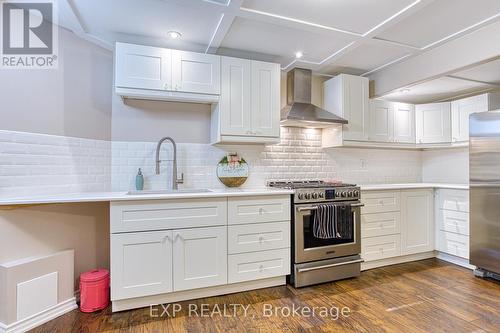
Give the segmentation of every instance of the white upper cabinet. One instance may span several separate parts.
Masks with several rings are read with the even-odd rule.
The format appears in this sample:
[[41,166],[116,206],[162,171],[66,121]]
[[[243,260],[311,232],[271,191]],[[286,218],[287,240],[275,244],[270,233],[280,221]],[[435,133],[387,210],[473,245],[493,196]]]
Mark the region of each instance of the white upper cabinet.
[[163,48],[121,43],[116,43],[115,64],[115,80],[116,92],[123,97],[128,97],[142,99],[194,102],[201,103],[213,103],[218,101],[220,92],[220,56],[167,49]]
[[379,142],[393,142],[394,124],[394,108],[393,103],[387,101],[379,100],[370,100],[370,129],[369,140]]
[[469,117],[472,113],[488,111],[488,94],[480,95],[462,99],[451,102],[452,131],[452,142],[465,142],[469,140]]
[[219,107],[223,112],[221,115],[221,135],[236,135],[249,134],[252,128],[251,101],[251,93],[252,89],[251,84],[251,61],[247,60],[227,57],[222,57],[222,78],[221,97]]
[[394,142],[399,143],[415,143],[415,106],[411,104],[401,103],[393,103],[394,119]]
[[421,144],[434,143],[447,143],[451,142],[451,106],[449,102],[437,103],[416,105],[415,114],[416,112],[416,133],[417,143]]
[[172,51],[168,49],[131,44],[117,43],[115,52],[115,83],[116,87],[132,88],[139,89],[168,90],[171,83],[171,63]]
[[280,68],[278,64],[256,61],[252,61],[251,68],[252,76],[251,74],[252,96],[251,106],[252,110],[251,114],[252,122],[252,134],[258,136],[279,137],[280,131]]
[[278,141],[280,134],[280,68],[278,64],[226,57],[222,57],[222,83],[220,103],[212,108],[212,143],[269,143]]
[[324,82],[324,108],[328,111],[333,113],[347,120],[349,124],[343,125],[343,140],[364,141],[369,140],[370,125],[369,112],[369,82],[368,78],[344,74],[340,74],[329,80]]
[[406,143],[415,143],[415,112],[414,105],[380,100],[370,100],[370,129],[369,140],[373,142]]
[[176,50],[172,50],[172,90],[185,92],[205,94],[212,94],[216,95],[220,94],[220,56],[182,51]]

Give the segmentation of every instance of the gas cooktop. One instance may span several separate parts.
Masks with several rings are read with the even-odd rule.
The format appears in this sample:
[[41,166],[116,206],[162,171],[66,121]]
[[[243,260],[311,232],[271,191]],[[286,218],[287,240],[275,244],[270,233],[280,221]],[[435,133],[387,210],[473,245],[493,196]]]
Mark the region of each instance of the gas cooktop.
[[323,202],[334,201],[359,200],[360,196],[360,188],[355,185],[336,182],[329,182],[318,180],[304,181],[274,181],[268,182],[268,186],[272,187],[290,189],[294,190],[293,199],[294,197],[294,204],[300,203]]
[[340,187],[353,187],[357,186],[353,184],[349,184],[338,182],[330,182],[319,180],[304,180],[302,181],[272,181],[268,182],[268,187],[274,187],[288,189],[314,188]]

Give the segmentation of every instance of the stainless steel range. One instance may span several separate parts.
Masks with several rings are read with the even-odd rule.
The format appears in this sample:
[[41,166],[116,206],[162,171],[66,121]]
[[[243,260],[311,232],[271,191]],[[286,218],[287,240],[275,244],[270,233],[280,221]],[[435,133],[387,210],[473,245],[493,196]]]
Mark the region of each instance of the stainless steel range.
[[[363,205],[360,201],[360,188],[355,185],[347,184],[330,183],[322,181],[295,181],[291,182],[269,182],[268,186],[272,187],[293,189],[292,202],[292,272],[289,281],[295,287],[299,287],[331,281],[352,277],[359,276],[361,262],[363,261],[360,256],[361,248],[360,239],[360,210]],[[318,205],[331,203],[347,207],[350,211],[351,216],[336,223],[349,223],[352,231],[349,237],[324,239],[315,237],[313,230],[314,216],[318,209]]]

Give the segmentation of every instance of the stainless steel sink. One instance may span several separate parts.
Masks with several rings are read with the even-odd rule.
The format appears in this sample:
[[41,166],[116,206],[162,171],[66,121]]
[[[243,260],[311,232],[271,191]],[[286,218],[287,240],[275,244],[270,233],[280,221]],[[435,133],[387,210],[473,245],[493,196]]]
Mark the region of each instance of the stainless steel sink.
[[207,189],[182,189],[174,190],[168,189],[170,190],[148,190],[134,191],[130,191],[125,194],[130,195],[151,195],[160,194],[158,195],[165,194],[172,194],[193,193],[203,193],[212,192],[211,190]]

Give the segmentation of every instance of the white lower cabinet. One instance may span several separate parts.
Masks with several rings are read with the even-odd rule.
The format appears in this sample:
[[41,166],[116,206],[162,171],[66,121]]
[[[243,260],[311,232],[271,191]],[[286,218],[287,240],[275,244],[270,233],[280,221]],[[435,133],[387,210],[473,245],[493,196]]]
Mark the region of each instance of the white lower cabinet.
[[441,189],[437,191],[436,202],[436,250],[448,254],[466,259],[469,259],[469,239],[470,235],[469,226],[469,194],[468,190]]
[[290,274],[291,261],[290,254],[290,248],[283,249],[265,251],[230,255],[228,258],[228,283],[234,283],[285,275]]
[[157,231],[153,232],[129,233],[111,235],[111,275],[112,281],[111,296],[111,300],[122,299],[166,293],[173,291],[172,277],[172,231]]
[[[188,290],[190,295],[201,297],[207,292],[206,288],[260,279],[277,278],[263,283],[278,285],[284,283],[284,276],[290,273],[290,199],[288,195],[278,195],[225,198],[151,200],[111,202],[110,206],[111,242],[111,298],[113,302],[113,311],[116,302],[119,309],[127,309],[137,307],[150,301],[147,297],[168,294],[164,297],[185,297]],[[255,288],[255,283],[251,283],[238,288]],[[224,289],[214,289],[223,294]]]
[[173,273],[174,287],[174,291],[178,291],[219,285],[227,283],[227,248],[226,227],[213,227],[209,228],[200,228],[173,230],[173,263],[174,269]]
[[361,217],[362,232],[361,234],[362,238],[381,236],[395,234],[399,234],[400,232],[401,219],[399,210],[396,212],[376,213],[372,214],[363,214]]
[[401,255],[401,238],[399,234],[389,235],[383,236],[373,237],[362,239],[362,256],[365,261],[368,261],[384,259]]
[[434,250],[434,197],[432,189],[423,189],[421,190],[398,190],[376,191],[363,191],[361,198],[365,205],[362,209],[361,221],[362,249],[362,257],[366,262],[432,251]]
[[401,212],[403,221],[401,231],[401,235],[402,255],[412,254],[434,250],[434,191],[425,189],[423,190],[410,190],[401,192],[402,208]]
[[234,254],[248,252],[269,250],[274,249],[286,248],[290,247],[290,222],[276,222],[274,223],[264,223],[240,225],[232,225],[228,226],[228,254]]

